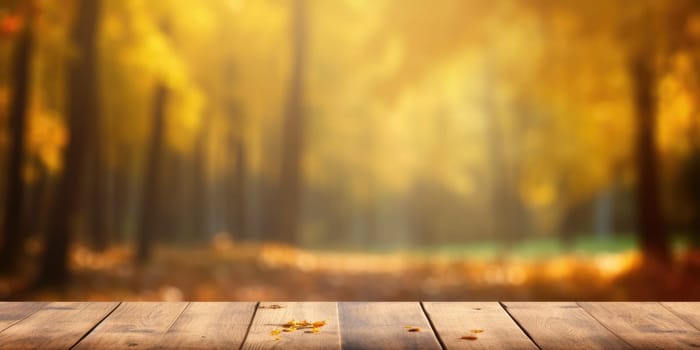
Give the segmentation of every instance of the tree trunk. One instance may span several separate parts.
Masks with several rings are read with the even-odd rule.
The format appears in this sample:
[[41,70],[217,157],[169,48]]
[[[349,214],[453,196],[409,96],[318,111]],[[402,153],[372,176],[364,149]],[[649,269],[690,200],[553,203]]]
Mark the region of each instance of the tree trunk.
[[91,178],[91,186],[88,200],[89,206],[86,211],[90,214],[89,221],[89,233],[92,248],[98,251],[102,251],[106,249],[108,242],[108,236],[107,227],[105,224],[105,176],[102,155],[101,122],[97,108],[98,104],[94,103],[95,108],[92,115],[91,121],[90,146],[91,155],[89,165],[86,169]]
[[58,183],[58,188],[50,215],[44,254],[39,277],[39,283],[47,285],[57,285],[65,283],[69,276],[67,256],[73,229],[78,212],[81,195],[84,170],[87,158],[86,153],[89,128],[94,124],[88,120],[95,117],[97,97],[95,36],[99,6],[99,0],[80,0],[78,8],[78,14],[72,37],[80,53],[80,57],[69,64],[67,94],[67,110],[69,138],[65,155],[64,172]]
[[234,149],[235,155],[235,162],[232,171],[232,179],[227,182],[229,187],[228,194],[228,211],[227,215],[228,221],[228,228],[232,236],[237,239],[247,239],[248,235],[246,231],[247,226],[246,219],[246,180],[247,164],[245,148],[242,140],[235,140],[233,135],[231,135],[230,147]]
[[9,126],[11,140],[9,146],[9,161],[7,165],[6,190],[6,197],[3,230],[4,240],[0,254],[0,269],[10,273],[15,270],[18,256],[21,251],[24,233],[22,229],[22,209],[24,205],[24,196],[25,188],[22,177],[27,118],[27,113],[29,93],[30,59],[33,39],[32,35],[31,18],[29,18],[19,37],[13,59],[13,95],[10,103]]
[[208,239],[208,225],[207,208],[208,188],[206,167],[207,165],[207,152],[206,141],[208,138],[208,122],[206,119],[200,129],[194,152],[194,158],[191,163],[193,172],[192,181],[193,179],[193,196],[192,205],[194,237],[196,240],[205,241]]
[[664,225],[660,203],[657,154],[655,137],[656,131],[655,113],[656,109],[656,98],[654,91],[656,84],[653,69],[649,54],[639,54],[632,58],[630,70],[637,121],[636,148],[638,178],[637,182],[638,224],[638,231],[641,247],[645,258],[659,263],[666,264],[670,262],[670,252],[668,238]]
[[129,209],[130,207],[130,197],[131,192],[130,179],[127,162],[120,154],[114,172],[114,187],[113,208],[114,208],[112,225],[110,229],[111,234],[111,240],[118,243],[122,243],[126,237],[126,233],[130,226],[128,223],[131,218]]
[[275,237],[280,241],[294,244],[298,242],[298,233],[300,217],[302,179],[300,169],[303,147],[304,116],[303,111],[303,81],[305,64],[304,60],[306,35],[305,0],[293,0],[292,29],[292,68],[284,119],[282,159],[278,196],[278,206]]
[[683,190],[684,197],[693,213],[688,224],[689,231],[690,245],[691,249],[700,252],[700,181],[697,180],[700,179],[700,147],[693,145],[693,149],[688,156],[682,165],[679,184]]
[[27,192],[25,196],[27,201],[24,206],[22,236],[28,238],[36,235],[44,230],[45,224],[47,205],[51,198],[50,193],[52,178],[45,167],[41,163],[38,157],[34,157],[33,162],[38,169],[38,175],[36,180],[31,184],[25,184]]
[[159,207],[158,202],[159,196],[160,162],[162,154],[165,125],[165,111],[168,93],[167,89],[163,84],[159,84],[155,87],[153,106],[153,118],[151,128],[150,142],[146,161],[144,179],[142,190],[143,195],[142,199],[141,218],[137,240],[137,247],[136,262],[140,264],[144,263],[150,259],[153,236],[157,230]]

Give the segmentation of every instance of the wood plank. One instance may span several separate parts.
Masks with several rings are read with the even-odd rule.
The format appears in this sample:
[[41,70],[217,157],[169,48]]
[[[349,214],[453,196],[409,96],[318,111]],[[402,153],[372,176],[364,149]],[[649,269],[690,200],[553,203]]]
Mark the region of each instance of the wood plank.
[[[337,302],[261,302],[257,310],[246,339],[242,349],[324,349],[340,349],[340,341]],[[326,321],[326,325],[320,328],[320,333],[307,333],[309,330],[298,330],[291,332],[280,332],[278,341],[270,332],[274,330],[281,330],[284,324],[293,319],[300,322],[304,320],[313,321]],[[278,305],[282,308],[270,308],[269,305]]]
[[[338,304],[340,321],[342,346],[344,349],[441,349],[439,342],[418,302],[343,302]],[[420,332],[409,332],[406,326],[420,327]]]
[[631,349],[631,347],[602,325],[578,305],[573,302],[504,302],[506,310],[519,324],[537,345],[543,350],[552,349],[568,349],[572,350],[583,349],[603,349],[607,350],[620,349]]
[[160,345],[162,337],[185,309],[189,303],[183,302],[124,302],[106,319],[101,323],[74,348],[77,349],[149,349]]
[[45,305],[39,310],[22,320],[9,327],[0,333],[0,349],[68,349],[76,343],[96,325],[117,307],[118,303],[114,302],[53,302]]
[[695,327],[696,329],[700,330],[700,302],[663,302],[662,305],[671,311],[676,315]]
[[610,330],[635,348],[642,349],[700,349],[700,332],[696,329],[672,313],[657,302],[587,302],[578,304]]
[[0,331],[4,330],[34,313],[47,304],[46,302],[0,302]]
[[257,302],[192,302],[177,319],[167,332],[159,345],[159,349],[239,349],[243,342],[254,314]]
[[[448,349],[502,349],[525,350],[537,350],[536,346],[497,302],[422,302],[424,309],[443,345]],[[476,336],[476,340],[461,339],[464,336]],[[483,331],[479,333],[473,333],[472,330]]]

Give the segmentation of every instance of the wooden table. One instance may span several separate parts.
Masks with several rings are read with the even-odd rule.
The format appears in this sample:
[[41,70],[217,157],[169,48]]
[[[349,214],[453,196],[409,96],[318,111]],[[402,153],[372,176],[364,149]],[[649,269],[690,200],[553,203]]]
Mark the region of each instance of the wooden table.
[[[327,349],[624,349],[700,349],[700,302],[397,302],[110,302],[0,302],[0,348],[5,349]],[[308,328],[272,335],[291,319],[314,321],[326,320],[326,324],[316,332]]]

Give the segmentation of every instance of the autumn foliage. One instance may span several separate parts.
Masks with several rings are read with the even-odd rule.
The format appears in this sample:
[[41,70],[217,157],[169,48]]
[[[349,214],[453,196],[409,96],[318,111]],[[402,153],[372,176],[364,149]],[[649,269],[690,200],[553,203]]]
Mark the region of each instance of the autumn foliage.
[[[83,0],[8,0],[0,3],[0,277],[0,294],[3,298],[256,300],[263,299],[374,299],[598,299],[691,298],[696,295],[700,257],[700,51],[700,6],[697,1],[523,0],[442,0],[431,3],[415,0],[213,0],[209,1]],[[551,242],[537,246],[534,259],[526,250],[534,242]],[[575,248],[580,240],[595,242],[585,250]],[[555,254],[538,254],[554,245]],[[621,241],[624,249],[607,249]]]

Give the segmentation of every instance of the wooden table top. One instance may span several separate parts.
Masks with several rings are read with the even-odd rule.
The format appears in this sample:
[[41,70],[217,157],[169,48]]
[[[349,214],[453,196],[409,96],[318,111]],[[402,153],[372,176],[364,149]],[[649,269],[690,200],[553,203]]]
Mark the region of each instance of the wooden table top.
[[700,302],[375,302],[49,302],[0,302],[0,349],[318,349],[623,349],[700,349]]

